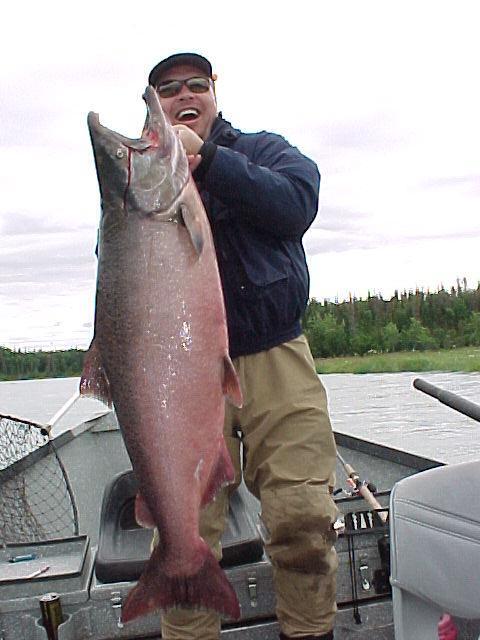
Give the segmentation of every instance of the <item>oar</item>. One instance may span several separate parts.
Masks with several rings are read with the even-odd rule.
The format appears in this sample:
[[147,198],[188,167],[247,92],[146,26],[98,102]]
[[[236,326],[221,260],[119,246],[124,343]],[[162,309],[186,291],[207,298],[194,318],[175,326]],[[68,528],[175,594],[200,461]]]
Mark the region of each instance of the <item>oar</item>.
[[384,525],[387,521],[388,517],[388,513],[382,509],[385,509],[378,501],[370,490],[365,482],[361,480],[359,475],[352,466],[345,461],[337,450],[337,457],[341,463],[348,477],[358,492],[373,509],[380,510],[378,514]]
[[417,377],[413,382],[413,386],[417,389],[434,398],[449,407],[479,422],[480,422],[480,406],[452,392],[447,391],[424,380]]

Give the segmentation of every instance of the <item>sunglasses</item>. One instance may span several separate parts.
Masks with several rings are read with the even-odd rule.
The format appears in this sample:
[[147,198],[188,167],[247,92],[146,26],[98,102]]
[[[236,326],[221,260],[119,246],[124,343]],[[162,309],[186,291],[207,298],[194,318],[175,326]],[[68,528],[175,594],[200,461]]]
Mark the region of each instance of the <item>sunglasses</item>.
[[210,90],[210,79],[205,77],[194,77],[183,80],[172,80],[161,83],[156,87],[158,93],[161,98],[168,98],[177,96],[181,91],[184,84],[192,93],[204,93]]

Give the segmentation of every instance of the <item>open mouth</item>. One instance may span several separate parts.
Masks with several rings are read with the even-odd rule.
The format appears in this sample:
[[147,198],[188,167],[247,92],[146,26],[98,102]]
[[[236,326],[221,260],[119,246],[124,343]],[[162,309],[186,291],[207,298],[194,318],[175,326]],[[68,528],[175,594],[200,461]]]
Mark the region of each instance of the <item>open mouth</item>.
[[189,107],[181,110],[176,114],[176,120],[180,122],[184,122],[186,123],[195,120],[199,117],[200,113],[196,108]]

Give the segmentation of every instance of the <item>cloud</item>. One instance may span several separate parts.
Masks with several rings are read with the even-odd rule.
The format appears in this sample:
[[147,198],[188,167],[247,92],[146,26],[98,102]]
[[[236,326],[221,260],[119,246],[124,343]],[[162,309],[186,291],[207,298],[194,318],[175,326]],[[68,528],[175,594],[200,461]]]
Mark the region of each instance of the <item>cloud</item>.
[[312,257],[319,254],[348,252],[355,249],[364,250],[382,249],[386,246],[404,247],[406,251],[416,244],[427,242],[434,242],[438,240],[454,243],[478,237],[480,229],[478,220],[468,225],[466,219],[458,218],[462,222],[457,225],[448,217],[448,224],[440,224],[439,220],[426,231],[421,231],[413,225],[400,226],[380,224],[380,218],[371,214],[337,206],[328,205],[322,207],[313,224],[304,237],[304,246],[307,254]]
[[311,228],[335,231],[348,230],[354,231],[362,227],[368,220],[368,214],[334,205],[322,206]]
[[471,174],[467,175],[442,176],[427,180],[421,181],[419,184],[420,188],[433,189],[461,189],[473,196],[477,195],[480,196],[480,174]]
[[2,274],[2,279],[0,283],[0,292],[9,292],[13,294],[16,287],[27,284],[56,294],[60,296],[64,293],[68,296],[72,290],[89,282],[94,281],[96,260],[94,255],[95,245],[95,235],[85,231],[62,233],[56,231],[55,233],[37,234],[26,234],[22,236],[21,242],[12,242],[12,236],[0,242],[0,270]]
[[58,233],[67,232],[71,232],[71,225],[61,224],[57,221],[54,222],[51,220],[32,215],[21,213],[13,213],[11,214],[3,214],[3,221],[0,219],[0,233],[4,236],[9,236]]
[[401,126],[396,120],[393,113],[372,113],[367,116],[348,120],[344,119],[322,128],[321,135],[330,148],[336,148],[340,150],[353,150],[357,152],[367,151],[371,152],[390,151],[394,148],[407,143],[408,137],[402,130]]
[[360,237],[354,231],[346,230],[342,232],[320,233],[314,229],[312,232],[308,232],[304,240],[304,246],[307,254],[312,257],[319,254],[334,253],[339,253],[349,251],[356,249],[362,250],[371,249],[385,245],[385,239],[378,235],[371,234]]
[[[17,95],[13,89],[8,93],[9,99],[2,102],[0,109],[0,117],[2,122],[9,122],[9,127],[2,127],[0,134],[0,143],[2,147],[2,154],[8,154],[8,146],[26,146],[51,144],[52,134],[55,130],[54,125],[56,118],[61,111],[61,107],[55,102],[42,104],[41,98],[36,100],[31,87],[21,96]],[[3,88],[8,92],[8,86]]]
[[373,249],[361,249],[355,248],[346,251],[321,253],[308,257],[311,277],[311,295],[319,299],[326,297],[333,299],[347,299],[349,292],[359,296],[366,295],[367,290],[379,292],[385,297],[392,295],[394,290],[421,288],[435,290],[441,285],[448,287],[455,283],[457,278],[466,277],[469,287],[476,287],[479,279],[478,261],[476,253],[477,239],[473,238],[457,239],[454,243],[445,238],[428,239],[411,242],[386,243]]

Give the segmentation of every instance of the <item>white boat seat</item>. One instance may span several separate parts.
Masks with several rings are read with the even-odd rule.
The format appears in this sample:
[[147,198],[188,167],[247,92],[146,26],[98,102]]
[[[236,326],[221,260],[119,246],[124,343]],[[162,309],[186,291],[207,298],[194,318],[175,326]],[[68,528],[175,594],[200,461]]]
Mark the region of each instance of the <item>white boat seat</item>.
[[448,613],[456,617],[472,620],[480,619],[480,462],[470,462],[435,468],[401,480],[393,487],[390,502],[391,554],[391,579],[396,640],[438,640],[437,624],[442,613]]

